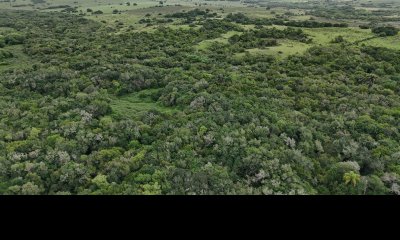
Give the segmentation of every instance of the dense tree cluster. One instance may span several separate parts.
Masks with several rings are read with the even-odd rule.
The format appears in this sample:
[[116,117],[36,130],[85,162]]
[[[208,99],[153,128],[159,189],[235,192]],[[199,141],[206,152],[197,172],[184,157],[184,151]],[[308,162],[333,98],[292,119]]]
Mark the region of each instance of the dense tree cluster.
[[214,12],[213,14],[210,10],[208,10],[194,9],[194,10],[179,12],[165,15],[166,18],[178,18],[185,19],[186,24],[187,23],[190,23],[194,21],[198,18],[206,19],[207,18],[213,18],[217,17],[218,14]]
[[379,26],[372,28],[372,32],[380,36],[384,36],[382,37],[389,36],[394,36],[398,34],[400,30],[399,29],[392,26]]
[[0,48],[0,61],[4,59],[12,58],[13,57],[13,53],[9,51],[1,50]]
[[32,0],[30,1],[34,4],[43,4],[47,2],[44,0]]
[[2,48],[6,46],[7,45],[16,45],[21,44],[24,42],[25,38],[26,37],[22,34],[15,32],[11,31],[13,32],[9,32],[3,35],[0,35],[0,48]]
[[343,28],[348,27],[348,23],[340,23],[320,22],[308,20],[302,21],[286,20],[274,18],[251,18],[242,13],[231,13],[226,16],[226,19],[232,22],[248,25],[248,24],[263,25],[277,25],[295,27],[312,28],[335,27]]
[[[13,11],[0,11],[0,27],[12,28],[14,33],[24,36],[24,41],[16,42],[31,59],[31,64],[1,69],[0,89],[0,194],[400,194],[400,125],[400,52],[383,48],[334,45],[312,47],[305,54],[279,59],[268,55],[238,54],[241,50],[231,44],[258,41],[264,39],[293,39],[297,41],[308,41],[309,37],[301,31],[289,28],[283,30],[263,28],[246,32],[226,20],[205,20],[199,28],[177,29],[162,27],[150,32],[125,31],[117,33],[105,25],[69,14]],[[157,107],[132,114],[118,114],[112,106],[115,99],[132,94],[144,94],[151,90],[149,98]],[[206,48],[199,49],[197,45],[206,40],[212,40],[231,30],[242,32],[229,40],[233,43],[215,42]],[[1,51],[12,51],[7,45]]]

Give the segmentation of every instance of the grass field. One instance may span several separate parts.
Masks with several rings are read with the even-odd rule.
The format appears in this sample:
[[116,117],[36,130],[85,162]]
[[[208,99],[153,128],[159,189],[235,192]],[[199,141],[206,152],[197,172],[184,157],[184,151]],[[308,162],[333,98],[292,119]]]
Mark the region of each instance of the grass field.
[[366,45],[373,46],[384,47],[397,50],[400,50],[400,34],[399,34],[396,36],[387,37],[381,38],[377,38],[373,39],[363,42]]
[[[299,42],[290,40],[280,40],[278,46],[264,48],[262,49],[258,48],[248,49],[244,52],[247,52],[251,54],[260,54],[273,55],[277,57],[278,58],[284,58],[288,56],[296,54],[300,54],[304,52],[312,46],[312,45]],[[240,53],[235,55],[238,57],[241,57],[245,55],[245,53]]]
[[12,56],[14,57],[2,60],[0,58],[0,72],[8,69],[13,68],[23,69],[33,64],[32,59],[27,56],[27,55],[23,53],[23,49],[22,45],[16,45],[14,46],[10,46],[0,49],[0,51],[2,50],[10,52],[14,55]]
[[[269,54],[275,55],[280,57],[284,57],[295,54],[300,54],[304,52],[309,48],[311,47],[311,45],[295,41],[288,40],[284,40],[279,42],[279,46],[268,48],[264,51]],[[257,51],[253,50],[250,50],[250,53],[254,52],[258,52]]]
[[234,31],[230,31],[224,34],[220,37],[215,39],[207,40],[201,42],[197,45],[197,49],[200,50],[204,49],[210,46],[212,43],[216,42],[225,43],[223,44],[228,44],[228,39],[234,35],[237,34],[242,34],[239,32]]
[[[400,34],[395,36],[383,37],[372,38],[376,36],[369,29],[365,29],[355,28],[351,28],[324,28],[308,29],[304,29],[305,32],[310,35],[313,39],[313,44],[324,45],[329,44],[335,37],[339,36],[343,36],[345,40],[351,43],[355,42],[360,41],[364,44],[370,46],[384,47],[392,49],[400,50]],[[368,39],[373,38],[369,40],[363,41],[362,40]]]
[[120,97],[116,98],[111,102],[111,106],[114,114],[116,115],[132,117],[133,118],[139,116],[143,113],[151,110],[155,110],[165,114],[174,114],[180,111],[177,109],[163,106],[159,103],[151,99],[151,95],[159,89],[147,89],[142,91],[130,94]]
[[[79,13],[85,14],[85,17],[115,27],[118,22],[122,22],[124,24],[117,28],[120,32],[128,29],[136,31],[154,31],[158,26],[148,26],[145,24],[139,24],[140,19],[146,18],[163,18],[164,15],[177,12],[186,11],[196,8],[203,9],[209,9],[223,17],[230,13],[241,12],[251,17],[258,18],[271,18],[277,15],[284,15],[291,20],[308,20],[313,16],[307,15],[306,10],[281,7],[276,7],[266,10],[265,5],[270,1],[260,2],[260,4],[252,3],[247,3],[240,1],[215,1],[193,0],[166,0],[161,8],[159,0],[48,0],[46,3],[33,5],[29,0],[17,0],[11,3],[0,2],[0,8],[31,10],[34,9],[42,11],[59,11],[63,8],[48,9],[46,8],[63,5],[68,5],[72,7],[76,7]],[[393,49],[400,49],[400,35],[392,37],[377,38],[365,41],[361,41],[375,36],[369,29],[360,29],[358,26],[359,22],[347,21],[351,27],[347,28],[302,28],[313,40],[313,44],[306,44],[298,42],[285,40],[279,42],[279,46],[262,49],[252,49],[246,50],[250,53],[265,54],[272,54],[282,58],[293,54],[305,52],[309,47],[316,45],[324,45],[329,44],[336,36],[343,36],[350,44],[359,41],[366,45],[385,47]],[[218,38],[204,41],[197,45],[197,49],[201,50],[206,48],[214,42],[228,43],[228,38],[238,32],[229,32]],[[163,24],[173,28],[189,28],[188,24],[182,24],[180,20],[175,20],[174,23]],[[356,8],[363,8],[369,11],[379,10],[386,10],[383,8],[360,6]],[[377,4],[387,3],[394,4],[392,0],[373,0],[372,3]],[[100,10],[105,14],[95,15],[87,12],[88,7],[94,11]],[[24,59],[21,49],[16,48],[16,54],[20,55],[19,59]],[[254,29],[255,25],[243,25],[242,27],[247,30]],[[302,0],[282,0],[281,2],[302,2]],[[318,21],[333,21],[317,17],[313,17]],[[365,3],[371,4],[371,1],[365,0],[359,0],[360,4]],[[7,68],[8,63],[3,65],[0,69]],[[283,26],[272,26],[281,29],[286,28]],[[119,14],[113,14],[113,10],[118,10]],[[127,1],[131,4],[128,7]]]
[[313,38],[313,42],[316,44],[327,44],[331,42],[335,37],[339,36],[343,36],[346,41],[353,42],[362,40],[368,38],[372,37],[375,35],[368,29],[363,29],[352,27],[348,28],[324,28],[302,29]]

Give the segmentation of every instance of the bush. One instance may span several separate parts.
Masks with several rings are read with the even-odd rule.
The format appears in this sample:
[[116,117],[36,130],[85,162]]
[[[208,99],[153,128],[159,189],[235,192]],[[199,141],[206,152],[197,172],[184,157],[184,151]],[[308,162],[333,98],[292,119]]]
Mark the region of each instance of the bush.
[[21,44],[25,41],[25,37],[22,35],[18,33],[12,33],[8,35],[5,38],[5,43],[8,45],[16,45]]
[[345,38],[344,40],[343,36],[340,35],[336,37],[330,42],[335,43],[341,43],[345,42]]
[[367,25],[359,25],[359,28],[362,29],[368,29],[371,28]]
[[46,3],[46,1],[44,0],[32,0],[30,1],[34,4],[39,4]]
[[399,31],[400,30],[392,26],[382,26],[380,27],[374,27],[372,30],[372,32],[380,36],[394,36],[398,34]]
[[2,36],[0,36],[0,48],[1,48],[5,47],[6,41],[5,43],[5,38]]
[[0,50],[0,60],[6,59],[8,58],[12,58],[13,56],[14,55],[10,52],[4,50]]

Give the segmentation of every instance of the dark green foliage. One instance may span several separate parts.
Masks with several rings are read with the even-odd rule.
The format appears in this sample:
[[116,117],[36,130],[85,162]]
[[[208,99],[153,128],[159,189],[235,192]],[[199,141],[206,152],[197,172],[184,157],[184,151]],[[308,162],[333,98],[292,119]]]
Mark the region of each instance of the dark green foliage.
[[209,18],[213,18],[217,17],[217,13],[210,13],[210,11],[206,10],[195,9],[187,12],[185,11],[177,13],[169,14],[165,15],[165,18],[171,19],[172,18],[185,19],[184,22],[185,24],[189,24],[193,23],[197,20],[200,20]]
[[47,2],[44,0],[32,0],[30,1],[34,4],[42,4]]
[[335,43],[341,43],[345,42],[345,40],[343,36],[338,36],[336,37],[330,42]]
[[0,48],[1,48],[5,47],[6,43],[5,37],[1,35],[0,36]]
[[[160,27],[150,32],[114,32],[101,24],[70,14],[15,11],[0,11],[0,26],[11,28],[14,33],[24,37],[18,46],[6,46],[1,51],[13,53],[7,47],[20,47],[31,62],[25,65],[13,65],[0,71],[0,194],[400,194],[400,135],[399,131],[400,105],[399,88],[400,52],[383,48],[336,44],[312,47],[304,53],[280,59],[268,55],[238,54],[245,48],[267,46],[285,40],[308,42],[310,38],[301,29],[289,28],[283,30],[264,28],[246,31],[229,21],[213,19],[197,22],[201,27],[186,30]],[[199,49],[199,44],[206,40],[215,40],[228,31],[240,32],[229,39],[230,43],[214,42],[208,47]]]
[[0,50],[0,60],[6,59],[8,58],[12,58],[13,56],[13,54],[11,52],[3,50]]
[[25,38],[26,37],[22,34],[16,33],[10,33],[5,36],[4,39],[5,44],[10,45],[15,45],[22,44],[24,42]]
[[372,28],[372,32],[380,36],[394,36],[398,34],[400,30],[392,26],[378,26],[380,27],[376,27]]
[[231,13],[227,15],[226,20],[237,23],[248,25],[248,24],[263,25],[280,25],[293,27],[316,28],[330,27],[334,27],[343,28],[348,27],[348,23],[337,23],[323,22],[311,21],[305,20],[307,21],[301,21],[285,20],[274,18],[276,19],[258,18],[251,18],[242,13],[238,13],[234,14]]
[[205,17],[203,18],[211,17],[215,17],[216,15],[216,13],[210,13],[207,11],[198,9],[194,9],[187,12],[181,12],[177,13],[169,14],[164,17],[169,18],[179,18],[194,19],[197,17]]
[[212,20],[208,19],[202,23],[202,26],[201,31],[211,31],[215,32],[224,33],[230,31],[242,31],[242,28],[234,24],[224,20]]

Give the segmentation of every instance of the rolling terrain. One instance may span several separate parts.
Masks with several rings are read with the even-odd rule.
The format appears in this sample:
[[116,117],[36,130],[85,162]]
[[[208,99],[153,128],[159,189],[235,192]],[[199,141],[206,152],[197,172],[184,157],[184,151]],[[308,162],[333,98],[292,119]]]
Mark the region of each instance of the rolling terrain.
[[400,3],[388,0],[324,1],[269,0],[225,1],[169,0],[165,1],[73,0],[0,0],[0,194],[49,194],[66,195],[85,194],[146,195],[297,194],[371,195],[400,194]]

